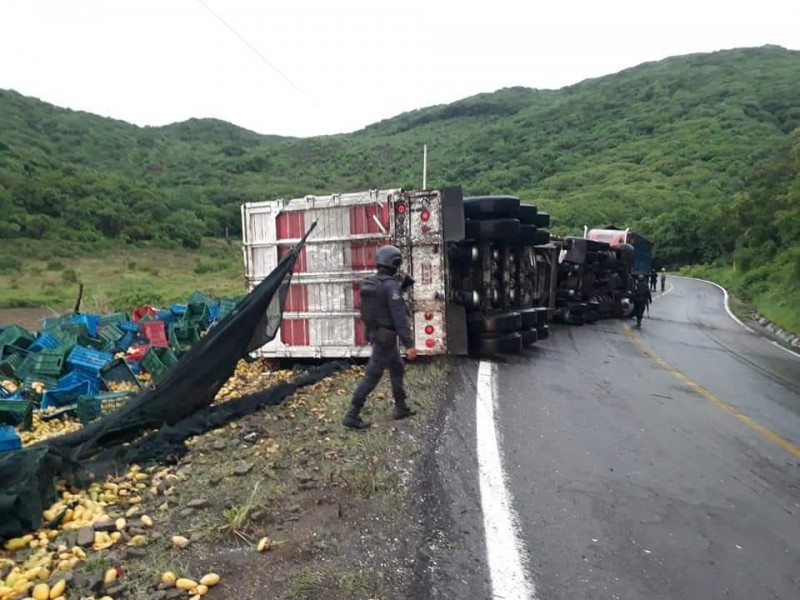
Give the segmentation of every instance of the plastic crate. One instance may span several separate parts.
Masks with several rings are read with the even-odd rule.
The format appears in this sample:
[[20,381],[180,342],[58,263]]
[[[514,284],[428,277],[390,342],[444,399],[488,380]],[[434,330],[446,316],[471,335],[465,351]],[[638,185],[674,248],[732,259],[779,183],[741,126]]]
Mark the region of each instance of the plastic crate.
[[11,397],[14,394],[11,392],[2,385],[0,385],[0,399],[3,399]]
[[148,339],[150,346],[168,347],[169,345],[164,322],[157,320],[142,323],[141,332],[144,337]]
[[69,405],[76,404],[80,396],[87,395],[91,395],[97,392],[89,381],[81,381],[70,387],[56,389],[51,391],[47,391],[43,394],[40,409],[54,408],[58,408]]
[[19,426],[26,430],[31,430],[33,422],[32,416],[33,412],[33,402],[19,394],[16,394],[9,398],[0,400],[0,424]]
[[34,341],[35,335],[27,330],[16,325],[11,325],[4,330],[0,335],[0,346],[15,346],[24,349],[28,348]]
[[92,374],[77,370],[73,370],[59,379],[54,389],[65,389],[73,387],[86,381],[90,386],[88,394],[96,393],[99,391],[102,383],[99,374]]
[[93,337],[97,336],[100,316],[98,315],[86,313],[72,315],[71,324],[80,324],[85,325],[89,336]]
[[219,310],[215,320],[220,321],[223,319],[235,309],[238,303],[236,300],[227,298],[221,298],[219,305]]
[[1,347],[0,357],[5,358],[12,355],[19,355],[25,358],[31,351],[27,348],[23,348],[18,346],[10,345],[6,345]]
[[185,323],[178,322],[170,326],[169,338],[170,344],[174,351],[179,353],[183,353],[187,351],[200,340],[199,330],[197,326]]
[[126,401],[134,395],[130,393],[123,392],[119,393],[109,393],[93,395],[86,395],[78,397],[76,410],[79,420],[85,425],[122,407]]
[[75,369],[90,373],[97,374],[103,366],[110,362],[115,357],[111,354],[80,346],[76,346],[71,352],[67,359],[67,363]]
[[133,322],[136,323],[146,319],[150,319],[151,320],[156,318],[157,312],[155,308],[149,305],[145,305],[137,308],[133,310],[131,318]]
[[16,430],[12,427],[7,425],[0,426],[0,452],[4,452],[22,449],[22,442],[20,437]]
[[56,377],[60,376],[64,366],[64,356],[62,352],[57,350],[43,350],[39,352],[29,354],[25,359],[18,369],[18,371],[24,378],[30,376],[45,376]]
[[51,333],[46,332],[42,332],[28,348],[28,352],[36,352],[47,349],[54,349],[59,347],[60,341],[56,336]]
[[133,334],[139,333],[140,325],[131,321],[123,321],[117,324],[117,325],[122,331],[126,332],[135,333]]
[[163,322],[168,323],[172,322],[176,319],[176,315],[172,311],[168,309],[159,309],[157,312],[156,319]]
[[137,334],[130,332],[125,332],[122,338],[116,342],[116,349],[123,352],[126,352],[133,342]]
[[101,328],[106,327],[110,325],[115,325],[125,321],[129,321],[130,318],[128,314],[123,312],[118,312],[101,316],[98,321],[98,327]]
[[127,333],[115,324],[114,323],[103,326],[99,331],[98,336],[107,342],[114,345]]
[[113,384],[126,383],[135,385],[136,389],[141,389],[141,384],[126,361],[122,359],[115,359],[100,370],[100,378],[110,391]]
[[198,302],[188,303],[186,313],[181,317],[181,321],[197,325],[204,325],[208,322],[209,314],[209,308],[206,304]]
[[170,348],[155,347],[151,347],[141,360],[141,365],[144,370],[150,374],[154,381],[158,379],[172,367],[178,360],[174,352]]
[[209,308],[218,306],[219,302],[218,300],[199,291],[195,291],[189,296],[187,304],[200,303],[204,304]]
[[146,354],[150,347],[149,344],[132,344],[126,352],[126,359],[129,361],[137,362],[141,361]]
[[186,304],[179,303],[175,303],[170,306],[170,312],[174,315],[178,317],[182,317],[186,312],[187,308]]
[[0,360],[0,373],[8,377],[20,379],[24,379],[18,371],[21,365],[24,361],[24,357],[20,354],[13,354]]

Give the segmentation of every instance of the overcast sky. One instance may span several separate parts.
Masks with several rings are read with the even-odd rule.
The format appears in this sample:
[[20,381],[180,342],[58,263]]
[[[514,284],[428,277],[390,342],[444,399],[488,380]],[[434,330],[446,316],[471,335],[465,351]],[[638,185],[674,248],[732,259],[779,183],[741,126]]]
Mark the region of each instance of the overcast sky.
[[191,0],[0,0],[0,86],[56,104],[145,125],[161,125],[194,117],[216,117],[261,133],[307,136],[349,132],[404,112],[511,86],[552,89],[674,55],[771,44],[800,50],[800,0]]

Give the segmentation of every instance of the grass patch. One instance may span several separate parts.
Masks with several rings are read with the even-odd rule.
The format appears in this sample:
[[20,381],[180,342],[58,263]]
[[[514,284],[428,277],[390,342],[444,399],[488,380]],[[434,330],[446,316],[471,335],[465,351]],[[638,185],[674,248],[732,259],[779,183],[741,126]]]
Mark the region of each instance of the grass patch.
[[376,584],[364,573],[348,571],[342,572],[333,568],[304,568],[290,576],[287,582],[287,597],[293,600],[327,600],[333,598],[379,597]]
[[[214,296],[239,296],[245,293],[244,274],[239,244],[230,245],[218,240],[206,240],[197,251],[113,245],[84,246],[80,244],[66,245],[52,241],[41,241],[34,246],[18,241],[0,240],[0,308],[48,307],[58,311],[71,307],[77,294],[78,282],[85,285],[84,299],[91,297],[101,299],[96,305],[113,310],[128,310],[143,303],[166,305],[173,302],[183,302],[194,291],[199,290]],[[83,309],[91,310],[85,303]]]

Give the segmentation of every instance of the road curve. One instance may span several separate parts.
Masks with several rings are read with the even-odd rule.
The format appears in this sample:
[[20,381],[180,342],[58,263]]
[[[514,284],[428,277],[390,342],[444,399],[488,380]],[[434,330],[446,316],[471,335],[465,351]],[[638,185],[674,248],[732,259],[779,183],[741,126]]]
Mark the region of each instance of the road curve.
[[800,599],[800,359],[740,326],[725,311],[723,291],[709,283],[672,277],[666,294],[657,297],[641,329],[615,319],[581,327],[554,327],[551,337],[520,356],[497,361],[493,369],[495,397],[492,423],[480,422],[479,362],[455,359],[437,434],[424,461],[425,484],[422,505],[428,541],[419,551],[414,598],[441,600],[494,597],[502,571],[495,572],[488,554],[498,541],[487,544],[486,510],[500,510],[482,497],[481,449],[477,429],[495,429],[515,524],[522,562],[537,600],[577,600],[603,598],[625,600]]
[[541,600],[620,599],[800,599],[800,359],[742,328],[725,313],[723,292],[709,283],[672,277],[670,292],[656,299],[640,330],[620,321],[605,321],[596,325],[558,328],[544,344],[497,367],[497,423],[509,486],[532,579]]

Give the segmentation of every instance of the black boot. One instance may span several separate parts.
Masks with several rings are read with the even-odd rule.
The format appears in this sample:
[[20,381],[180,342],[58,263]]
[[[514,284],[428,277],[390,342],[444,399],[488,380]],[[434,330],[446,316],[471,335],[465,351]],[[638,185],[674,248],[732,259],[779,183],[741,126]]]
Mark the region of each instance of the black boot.
[[393,413],[394,420],[400,420],[416,415],[416,411],[408,407],[404,399],[403,401],[396,401]]
[[366,429],[370,427],[371,423],[362,419],[359,414],[360,408],[352,406],[345,415],[342,421],[342,425],[349,428],[356,429]]

